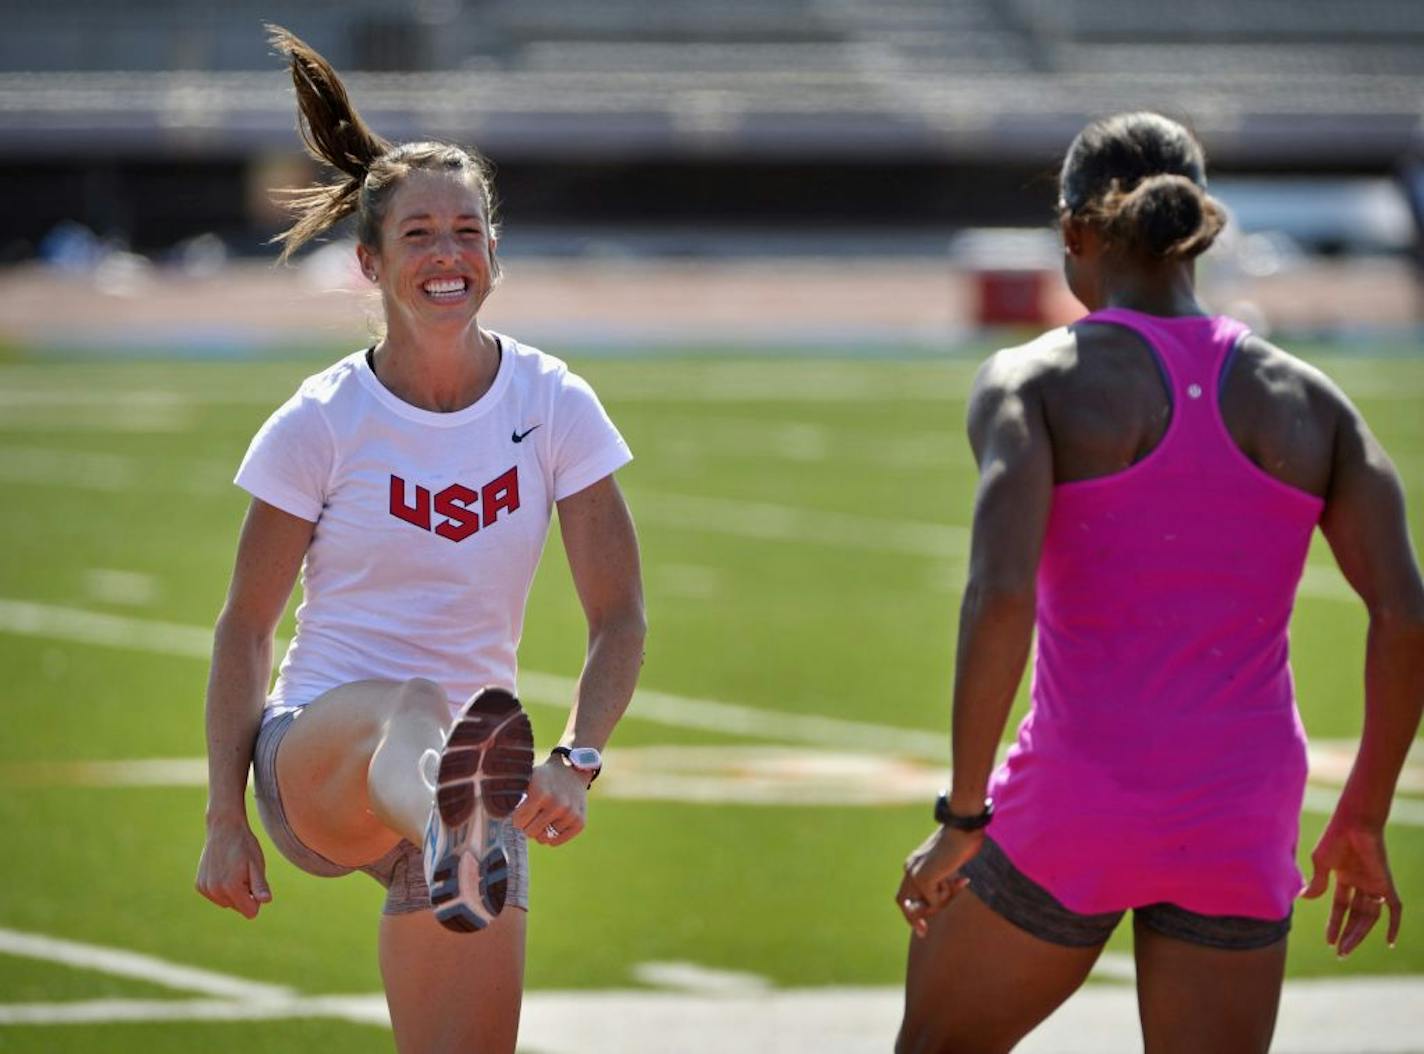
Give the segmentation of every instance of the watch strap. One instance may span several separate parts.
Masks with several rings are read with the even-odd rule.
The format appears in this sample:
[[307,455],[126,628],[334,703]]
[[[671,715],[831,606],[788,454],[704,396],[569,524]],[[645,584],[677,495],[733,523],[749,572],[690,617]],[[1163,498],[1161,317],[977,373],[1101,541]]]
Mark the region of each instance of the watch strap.
[[964,816],[956,814],[950,809],[947,791],[941,791],[936,800],[934,810],[934,819],[943,826],[958,830],[969,832],[984,829],[992,820],[994,809],[992,798],[986,798],[983,809],[978,815]]
[[560,745],[553,748],[550,753],[551,757],[557,756],[562,758],[567,765],[576,772],[588,774],[588,785],[591,786],[601,772],[602,766],[592,769],[582,769],[572,763],[572,749],[566,746]]

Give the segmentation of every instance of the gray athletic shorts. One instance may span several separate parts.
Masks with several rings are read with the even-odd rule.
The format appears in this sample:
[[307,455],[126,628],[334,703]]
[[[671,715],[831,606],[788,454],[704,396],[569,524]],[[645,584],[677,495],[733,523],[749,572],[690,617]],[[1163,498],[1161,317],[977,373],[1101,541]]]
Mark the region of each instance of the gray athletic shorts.
[[[382,914],[394,915],[430,910],[429,890],[424,878],[421,849],[407,840],[402,840],[380,859],[358,867],[348,867],[334,863],[304,845],[288,823],[277,778],[276,759],[282,739],[302,711],[297,710],[282,714],[266,722],[260,730],[254,749],[254,795],[261,821],[273,843],[287,860],[305,872],[322,877],[338,877],[359,870],[375,878],[388,891]],[[503,848],[508,862],[509,873],[505,905],[528,910],[528,850],[524,833],[506,822]]]
[[[1086,915],[1073,912],[1017,868],[997,844],[987,837],[979,853],[962,870],[976,896],[1002,917],[1041,940],[1070,947],[1088,947],[1105,943],[1125,914],[1125,910]],[[1251,950],[1266,947],[1286,937],[1291,927],[1291,915],[1277,921],[1235,916],[1206,916],[1169,903],[1156,903],[1132,908],[1135,918],[1154,930],[1172,938],[1223,950]]]

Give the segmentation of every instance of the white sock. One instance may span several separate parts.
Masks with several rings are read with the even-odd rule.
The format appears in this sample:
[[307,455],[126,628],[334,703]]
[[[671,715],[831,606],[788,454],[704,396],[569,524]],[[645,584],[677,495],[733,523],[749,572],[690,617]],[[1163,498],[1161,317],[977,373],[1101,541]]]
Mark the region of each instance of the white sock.
[[418,764],[419,775],[433,794],[438,780],[438,768],[441,755],[438,750],[431,748],[423,752]]

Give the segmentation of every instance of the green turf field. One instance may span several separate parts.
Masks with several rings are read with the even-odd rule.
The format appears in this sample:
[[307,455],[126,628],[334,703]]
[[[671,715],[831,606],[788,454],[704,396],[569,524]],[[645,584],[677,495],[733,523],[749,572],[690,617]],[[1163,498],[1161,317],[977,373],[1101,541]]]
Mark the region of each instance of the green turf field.
[[[247,363],[12,361],[0,367],[0,482],[6,495],[0,528],[1,818],[8,859],[0,875],[0,929],[67,938],[314,993],[375,993],[377,886],[360,876],[336,882],[305,877],[269,851],[274,902],[254,924],[212,907],[191,891],[202,835],[203,789],[188,785],[92,787],[46,762],[198,758],[202,753],[203,639],[221,604],[245,496],[228,482],[251,433],[321,359]],[[974,475],[961,430],[973,355],[947,362],[802,358],[727,359],[699,356],[573,360],[598,390],[638,456],[620,476],[641,531],[651,631],[643,686],[668,694],[795,715],[828,715],[946,738],[951,649]],[[929,828],[927,803],[873,806],[612,800],[594,795],[588,833],[558,852],[535,847],[528,983],[531,988],[634,987],[636,964],[667,959],[759,973],[784,986],[899,983],[907,933],[891,901],[903,856]],[[1297,684],[1308,730],[1319,739],[1349,739],[1359,731],[1363,617],[1318,544],[1293,628]],[[308,1021],[0,1027],[0,1050],[389,1049],[389,1036],[355,1023]],[[1355,397],[1406,477],[1415,539],[1424,537],[1424,358],[1333,356],[1322,348],[1311,355]],[[520,661],[527,671],[574,677],[582,655],[584,628],[554,532],[534,589]],[[0,1003],[183,997],[148,982],[0,953]],[[1320,906],[1301,907],[1289,962],[1293,976],[1424,972],[1424,926],[1415,918],[1392,953],[1375,937],[1343,967],[1322,943]],[[616,770],[619,747],[808,743],[694,720],[640,717],[636,699],[608,758]],[[1424,893],[1424,796],[1416,785],[1390,843],[1396,878],[1407,903]],[[549,743],[563,721],[559,709],[532,699],[536,736]],[[1302,859],[1324,820],[1316,810],[1304,816]]]

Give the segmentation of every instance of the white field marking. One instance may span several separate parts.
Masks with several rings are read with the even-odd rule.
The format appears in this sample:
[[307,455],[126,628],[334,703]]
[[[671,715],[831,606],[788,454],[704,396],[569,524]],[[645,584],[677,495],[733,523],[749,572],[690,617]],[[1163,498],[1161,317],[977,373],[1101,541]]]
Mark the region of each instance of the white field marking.
[[280,997],[237,1000],[226,999],[180,1000],[109,999],[50,1003],[0,1004],[0,1025],[45,1025],[193,1021],[240,1021],[315,1018],[330,1018],[389,1028],[390,1024],[384,995],[361,996]]
[[[912,804],[927,801],[949,780],[949,770],[944,763],[919,761],[891,755],[767,746],[667,746],[621,747],[609,751],[609,766],[600,782],[600,796],[607,799],[749,806],[846,807]],[[206,787],[207,769],[202,758],[115,761],[21,762],[0,765],[0,783],[7,786]],[[1338,800],[1338,785],[1329,785],[1338,774],[1331,769],[1311,772],[1312,785],[1306,788],[1304,811],[1329,816]],[[1390,820],[1397,826],[1424,827],[1424,800],[1402,794],[1395,799]],[[1406,769],[1406,778],[1418,779],[1420,749],[1417,744]],[[1352,753],[1353,745],[1345,744],[1342,753]]]
[[945,371],[913,371],[913,375],[888,372],[881,366],[864,366],[850,370],[826,364],[773,363],[727,364],[661,378],[646,374],[620,377],[605,385],[611,402],[653,402],[663,404],[746,402],[814,403],[941,402],[951,406],[963,403],[977,363],[964,363],[964,368]]
[[[713,700],[691,698],[639,687],[629,714],[637,719],[683,728],[691,728],[768,740],[781,740],[840,749],[895,754],[938,760],[948,757],[948,731],[937,733],[815,715],[796,714]],[[533,702],[567,708],[574,698],[575,679],[525,670],[519,674],[520,697]]]
[[93,452],[81,452],[41,447],[8,445],[0,448],[0,481],[35,486],[52,486],[112,493],[130,492],[140,488],[166,493],[205,494],[221,493],[229,488],[236,466],[213,459],[200,460],[187,459],[176,465],[153,458]]
[[770,991],[772,986],[768,978],[755,973],[717,969],[686,961],[655,961],[636,964],[632,970],[633,979],[656,988],[705,995],[736,995]]
[[207,761],[203,758],[151,758],[147,759],[103,761],[15,762],[0,764],[0,784],[12,787],[74,786],[87,787],[207,787]]
[[291,988],[251,981],[198,968],[180,965],[151,956],[129,951],[0,928],[0,953],[58,963],[68,966],[152,983],[177,990],[227,998],[250,1000],[285,999],[295,994]]
[[142,606],[152,604],[158,597],[157,577],[145,573],[113,569],[92,568],[85,571],[83,576],[86,592],[95,599],[103,603]]
[[[686,437],[691,449],[685,452],[694,457],[707,454],[779,459],[797,463],[834,462],[903,470],[926,470],[974,466],[972,453],[959,432],[920,430],[907,432],[896,429],[850,430],[803,421],[718,416],[698,414],[696,434]],[[665,439],[659,451],[669,446]]]
[[[33,386],[29,387],[7,384],[0,387],[0,411],[14,408],[50,410],[57,408],[72,408],[101,411],[121,404],[144,412],[182,406],[189,399],[183,394],[167,390],[119,390],[72,386],[60,387]],[[9,377],[11,371],[6,370],[1,376]]]
[[[1417,359],[1362,359],[1346,356],[1324,356],[1312,361],[1349,395],[1352,400],[1417,400],[1424,396],[1424,372]],[[1408,368],[1409,377],[1403,375]]]
[[968,555],[970,531],[967,527],[923,521],[881,518],[777,504],[638,490],[629,491],[629,500],[639,522],[680,529],[799,544],[817,544],[868,551],[938,558],[962,558]]
[[865,806],[899,804],[928,801],[947,783],[947,766],[885,755],[759,746],[645,746],[610,750],[606,791],[600,781],[601,794],[613,799],[650,800],[705,804],[828,806]]
[[[670,528],[797,544],[808,542],[837,547],[961,561],[969,555],[971,530],[967,526],[813,510],[805,507],[635,490],[629,492],[639,520]],[[175,473],[144,472],[140,458],[122,455],[74,452],[35,447],[0,447],[0,482],[84,489],[110,493],[127,492],[140,485],[164,492],[209,495],[228,491],[230,464],[209,460]],[[1298,596],[1355,603],[1358,597],[1333,564],[1307,564],[1298,588]],[[931,588],[956,592],[964,587],[963,568],[957,565],[931,582]]]
[[[1389,826],[1424,827],[1424,800],[1397,795],[1390,807]],[[1333,815],[1339,800],[1339,790],[1323,788],[1318,786],[1307,786],[1304,797],[1303,808],[1304,812],[1328,816]]]
[[707,600],[722,593],[725,579],[724,573],[718,569],[705,565],[660,563],[648,569],[654,588],[649,591],[664,595],[699,600]]
[[[668,528],[798,544],[814,543],[835,547],[961,561],[969,556],[972,529],[964,525],[865,516],[786,505],[632,489],[627,494],[640,522]],[[1306,598],[1353,602],[1359,599],[1335,566],[1328,564],[1307,564],[1297,592]],[[932,584],[932,588],[957,591],[964,586],[963,568],[957,564]]]
[[[691,698],[640,687],[636,695],[633,714],[637,719],[679,727],[700,729],[759,738],[938,759],[947,756],[948,733],[935,733],[815,715],[802,715],[713,700]],[[93,612],[59,606],[0,598],[0,632],[198,659],[211,657],[212,631],[200,627]],[[520,694],[527,701],[567,708],[574,698],[577,682],[572,678],[524,669],[519,676]],[[284,651],[286,643],[278,638],[273,650]]]
[[[798,743],[858,753],[884,754],[945,764],[948,759],[948,732],[937,733],[823,716],[790,713],[639,688],[630,714],[636,719],[672,726],[746,736],[757,739]],[[211,632],[203,628],[0,598],[0,631],[199,659],[210,657]],[[571,704],[577,683],[573,678],[527,670],[520,674],[520,692],[525,701],[563,708]],[[1312,762],[1326,782],[1338,782],[1356,748],[1351,741],[1319,740],[1311,742]],[[1401,779],[1401,790],[1412,790],[1424,783],[1424,749],[1416,739]],[[1396,800],[1392,816],[1396,823],[1424,827],[1424,803],[1401,797]],[[1313,789],[1307,794],[1305,810],[1328,814],[1334,810],[1334,796],[1329,791]]]
[[195,406],[179,403],[150,403],[126,401],[122,396],[90,406],[85,406],[82,413],[60,414],[52,405],[23,403],[0,406],[0,429],[7,431],[73,432],[114,432],[144,434],[165,434],[190,431],[197,425],[198,415]]
[[[799,463],[823,462],[830,458],[832,450],[832,431],[825,426],[802,423],[787,423],[772,426],[766,438],[772,453],[783,459]],[[742,452],[750,453],[754,456],[767,448],[756,441],[760,438],[753,429],[747,429],[745,433],[739,433],[739,437],[754,441],[749,444],[751,449],[742,448]]]
[[1298,588],[1298,595],[1312,598],[1359,603],[1359,597],[1348,583],[1336,566],[1327,564],[1306,564]]
[[[720,994],[699,994],[627,990],[529,991],[523,999],[519,1045],[547,1054],[717,1054],[729,1050],[754,1054],[880,1054],[892,1045],[903,1008],[903,989],[898,986],[841,986]],[[1424,1000],[1424,979],[1417,977],[1358,977],[1346,979],[1288,980],[1284,986],[1273,1049],[1292,1054],[1418,1054],[1418,1007]],[[373,994],[242,1001],[198,1000],[108,1000],[0,1005],[0,1024],[48,1024],[194,1020],[220,1021],[331,1018],[389,1028],[384,996]],[[1016,1049],[1031,1054],[1125,1054],[1142,1051],[1135,992],[1127,986],[1090,984],[1075,994]]]
[[[1309,740],[1308,752],[1311,780],[1328,786],[1343,787],[1347,779],[1358,749],[1358,742],[1351,739],[1335,739],[1322,738]],[[1424,738],[1416,737],[1411,744],[1397,784],[1397,792],[1404,794],[1424,795]]]
[[99,453],[80,453],[42,448],[6,446],[0,448],[0,481],[7,483],[57,486],[113,493],[125,492],[133,489],[137,476],[133,459],[122,455]]
[[[64,640],[186,658],[208,659],[212,650],[212,631],[204,628],[160,621],[97,613],[73,608],[0,598],[0,631],[26,636]],[[273,646],[285,649],[285,642],[277,641]]]
[[1135,961],[1131,954],[1118,952],[1102,952],[1091,970],[1091,976],[1101,980],[1135,982],[1136,978]]

